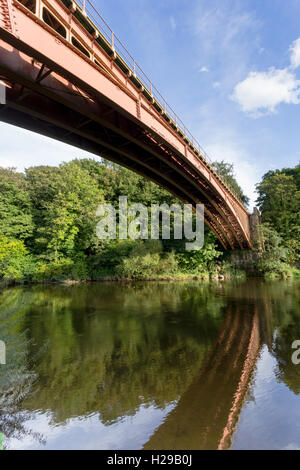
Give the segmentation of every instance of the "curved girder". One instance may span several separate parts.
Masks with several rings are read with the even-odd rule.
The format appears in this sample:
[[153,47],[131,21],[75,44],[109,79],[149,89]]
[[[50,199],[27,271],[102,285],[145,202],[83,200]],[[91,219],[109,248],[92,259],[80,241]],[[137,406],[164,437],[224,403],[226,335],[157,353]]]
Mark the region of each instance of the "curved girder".
[[205,222],[214,232],[225,248],[230,249],[251,247],[248,213],[243,205],[223,183],[215,172],[189,141],[174,128],[144,95],[141,88],[128,79],[128,75],[115,64],[115,57],[111,57],[102,49],[59,0],[47,0],[47,6],[52,8],[62,23],[81,39],[93,55],[88,58],[71,44],[69,36],[64,39],[16,0],[0,0],[0,6],[9,5],[15,22],[0,22],[0,74],[7,84],[7,102],[0,111],[0,119],[84,149],[123,165],[161,185],[185,202],[194,204],[202,202],[205,206]]

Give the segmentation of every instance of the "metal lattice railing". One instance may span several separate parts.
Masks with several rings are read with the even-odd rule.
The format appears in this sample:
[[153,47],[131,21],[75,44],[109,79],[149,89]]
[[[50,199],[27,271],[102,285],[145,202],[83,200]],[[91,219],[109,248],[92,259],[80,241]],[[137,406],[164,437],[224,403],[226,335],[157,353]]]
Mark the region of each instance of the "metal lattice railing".
[[140,82],[142,86],[146,89],[149,94],[174,124],[175,126],[199,153],[206,161],[214,172],[234,197],[243,205],[243,204],[239,196],[236,192],[216,169],[212,160],[207,153],[201,146],[197,139],[192,134],[183,122],[175,112],[139,65],[105,20],[94,6],[90,0],[77,0],[73,3],[76,3],[82,11],[105,39],[110,46],[128,67],[132,73]]

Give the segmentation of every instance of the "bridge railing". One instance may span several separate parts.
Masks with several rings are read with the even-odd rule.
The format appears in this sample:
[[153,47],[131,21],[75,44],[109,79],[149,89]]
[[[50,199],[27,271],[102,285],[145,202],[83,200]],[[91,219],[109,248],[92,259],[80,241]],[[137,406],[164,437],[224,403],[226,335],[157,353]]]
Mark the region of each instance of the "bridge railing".
[[98,11],[90,0],[76,0],[75,2],[87,16],[106,40],[114,51],[118,54],[128,67],[133,75],[147,91],[153,99],[159,106],[161,111],[182,135],[182,137],[190,143],[192,147],[196,149],[204,160],[208,163],[212,170],[218,177],[231,194],[244,206],[243,202],[237,193],[217,170],[212,160],[207,153],[202,147],[198,141],[192,134],[180,118],[175,112],[152,82],[151,80],[136,61],[105,20]]

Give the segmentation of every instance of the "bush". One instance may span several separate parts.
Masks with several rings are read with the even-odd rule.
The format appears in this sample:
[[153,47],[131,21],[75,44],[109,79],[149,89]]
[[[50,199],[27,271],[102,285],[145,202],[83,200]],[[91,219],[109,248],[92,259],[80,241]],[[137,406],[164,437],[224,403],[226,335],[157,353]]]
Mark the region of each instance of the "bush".
[[216,241],[213,235],[208,232],[205,237],[205,242],[203,247],[199,250],[194,250],[188,251],[184,250],[176,254],[176,258],[179,264],[181,270],[186,273],[192,273],[197,274],[202,272],[207,273],[214,269],[218,259],[222,254],[217,248]]
[[300,264],[300,259],[299,240],[299,236],[298,239],[294,239],[286,240],[285,245],[287,247],[288,255],[288,260],[289,264],[299,266]]
[[59,259],[47,262],[43,261],[37,261],[35,269],[32,276],[32,280],[36,282],[54,281],[73,280],[79,280],[88,279],[89,276],[86,259],[85,260],[84,254],[76,259],[64,258],[59,258]]
[[121,277],[130,278],[144,278],[166,274],[174,274],[178,269],[177,261],[173,253],[169,253],[164,256],[161,242],[157,240],[150,240],[145,242],[141,241],[137,241],[130,253],[128,257],[123,259],[120,264],[116,268],[116,274]]
[[14,282],[19,281],[24,278],[25,272],[26,263],[29,258],[28,252],[25,246],[23,241],[14,240],[10,240],[4,236],[0,236],[0,280],[3,280],[7,282]]
[[283,277],[287,277],[290,273],[291,272],[291,268],[288,264],[283,262],[279,260],[268,259],[267,257],[263,258],[259,263],[259,268],[262,273],[267,277],[270,277],[270,275],[276,275],[274,276],[275,278],[277,274]]
[[289,275],[291,269],[287,262],[288,256],[288,251],[285,247],[282,239],[280,235],[272,227],[267,224],[263,224],[261,227],[265,250],[258,264],[258,270],[267,277],[279,275],[285,277]]

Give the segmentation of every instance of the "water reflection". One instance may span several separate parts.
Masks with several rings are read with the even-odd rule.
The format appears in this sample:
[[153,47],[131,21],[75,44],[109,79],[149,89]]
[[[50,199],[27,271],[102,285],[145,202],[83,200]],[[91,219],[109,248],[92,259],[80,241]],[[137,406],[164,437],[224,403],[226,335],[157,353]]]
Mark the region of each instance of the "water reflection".
[[250,309],[241,311],[232,306],[226,310],[223,324],[217,341],[204,361],[200,371],[175,408],[145,446],[146,449],[227,449],[231,443],[231,439],[253,372],[260,347],[259,324],[257,311]]
[[[7,447],[36,448],[121,448],[174,449],[230,448],[233,436],[239,435],[238,421],[245,404],[251,402],[256,380],[256,368],[262,346],[276,360],[276,383],[284,383],[294,395],[300,391],[300,370],[291,363],[291,342],[300,337],[299,283],[269,283],[250,281],[241,284],[157,283],[124,285],[110,284],[93,284],[68,287],[56,286],[11,289],[0,293],[0,309],[2,321],[6,312],[12,312],[18,319],[11,330],[12,338],[19,339],[23,336],[22,374],[28,378],[24,390],[18,388],[17,382],[12,384],[15,412],[7,410],[1,414],[0,423],[7,440]],[[8,373],[1,382],[2,401],[7,398]],[[23,431],[18,434],[18,423],[12,421],[11,416],[22,416]],[[35,434],[35,439],[25,437],[26,432]]]
[[6,364],[0,366],[0,431],[6,438],[3,448],[7,447],[7,439],[15,438],[20,439],[30,435],[32,438],[40,443],[44,443],[43,436],[39,433],[24,426],[30,415],[24,411],[22,407],[22,401],[31,391],[37,376],[32,369],[32,362],[34,358],[28,356],[28,348],[31,341],[27,339],[26,332],[20,326],[22,315],[23,305],[22,296],[16,295],[13,291],[7,296],[4,294],[0,300],[4,300],[1,304],[0,331],[0,339],[5,342],[6,348]]

